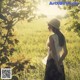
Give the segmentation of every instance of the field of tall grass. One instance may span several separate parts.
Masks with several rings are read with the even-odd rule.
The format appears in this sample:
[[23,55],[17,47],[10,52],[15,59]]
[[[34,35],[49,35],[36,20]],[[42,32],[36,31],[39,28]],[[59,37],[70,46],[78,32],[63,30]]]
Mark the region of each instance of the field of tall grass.
[[[48,28],[46,21],[46,19],[38,19],[36,20],[31,21],[33,22],[28,23],[26,20],[18,22],[14,27],[14,28],[16,32],[14,33],[18,36],[15,36],[18,38],[19,42],[19,44],[15,47],[17,48],[17,52],[12,56],[14,57],[13,61],[17,59],[30,59],[30,64],[32,65],[30,69],[27,71],[26,67],[24,71],[19,73],[21,73],[21,77],[20,75],[19,80],[43,80],[44,76],[45,66],[42,62],[42,60],[47,54],[46,42],[48,37],[50,33],[48,31],[47,26]],[[68,54],[64,61],[64,65],[65,69],[66,80],[80,80],[80,39],[77,35],[77,33],[75,33],[72,31],[67,31],[66,29],[66,25],[64,25],[64,20],[62,20],[61,26],[61,30],[65,36],[67,44]],[[16,73],[15,75],[17,75]]]

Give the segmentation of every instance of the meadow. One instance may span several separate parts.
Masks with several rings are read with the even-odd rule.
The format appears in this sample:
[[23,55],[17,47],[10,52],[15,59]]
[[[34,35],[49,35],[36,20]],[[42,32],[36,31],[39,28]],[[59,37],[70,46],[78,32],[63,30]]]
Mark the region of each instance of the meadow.
[[[21,59],[30,59],[30,64],[36,68],[29,69],[29,71],[25,70],[27,69],[25,68],[24,72],[21,72],[22,75],[19,78],[19,80],[43,80],[44,76],[45,66],[42,62],[42,59],[47,55],[47,51],[46,42],[48,37],[50,33],[48,31],[47,26],[48,28],[46,21],[46,19],[42,19],[44,18],[40,19],[34,20],[33,21],[29,23],[25,20],[18,22],[14,27],[15,32],[17,39],[18,37],[19,43],[16,47],[17,51],[16,52],[13,56],[15,58],[12,60]],[[65,36],[67,44],[68,54],[64,61],[65,72],[66,76],[66,80],[80,80],[80,39],[77,34],[78,33],[76,33],[72,31],[67,31],[66,29],[66,25],[63,23],[65,23],[63,19],[61,22],[61,30]],[[17,75],[16,73],[15,75]]]

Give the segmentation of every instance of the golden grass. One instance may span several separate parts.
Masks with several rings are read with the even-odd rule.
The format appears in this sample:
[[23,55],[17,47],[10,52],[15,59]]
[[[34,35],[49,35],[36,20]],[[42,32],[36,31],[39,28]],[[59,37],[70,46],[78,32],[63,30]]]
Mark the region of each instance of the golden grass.
[[[42,60],[46,55],[47,54],[46,43],[49,33],[47,29],[46,19],[37,19],[39,20],[35,20],[30,23],[29,24],[26,20],[18,22],[14,28],[16,30],[17,34],[17,38],[18,38],[20,42],[19,43],[16,47],[17,48],[17,52],[16,53],[18,54],[14,54],[14,55],[11,59],[12,61],[30,58],[31,61],[30,61],[32,65],[33,65],[37,68],[34,70],[31,69],[30,72],[25,74],[27,76],[29,80],[43,80],[45,67],[43,63],[42,65]],[[79,72],[80,68],[80,39],[77,35],[77,34],[71,31],[71,32],[66,31],[66,29],[64,23],[66,22],[62,21],[61,26],[62,26],[61,29],[66,38],[67,46],[68,50],[68,54],[65,60],[64,59],[64,64],[66,76],[66,80],[80,80],[80,70]],[[24,52],[24,56],[23,54]],[[21,78],[19,79],[21,80]]]

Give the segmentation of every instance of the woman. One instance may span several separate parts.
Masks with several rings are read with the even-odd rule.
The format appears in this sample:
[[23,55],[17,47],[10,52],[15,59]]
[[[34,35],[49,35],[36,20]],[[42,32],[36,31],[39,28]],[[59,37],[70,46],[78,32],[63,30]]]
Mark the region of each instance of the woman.
[[48,55],[46,67],[45,73],[45,77],[44,80],[65,80],[65,76],[64,71],[63,61],[67,54],[67,51],[65,39],[64,35],[61,33],[59,28],[60,26],[60,21],[56,19],[51,20],[48,24],[48,28],[51,33],[52,31],[52,33],[49,37],[47,44],[48,48]]

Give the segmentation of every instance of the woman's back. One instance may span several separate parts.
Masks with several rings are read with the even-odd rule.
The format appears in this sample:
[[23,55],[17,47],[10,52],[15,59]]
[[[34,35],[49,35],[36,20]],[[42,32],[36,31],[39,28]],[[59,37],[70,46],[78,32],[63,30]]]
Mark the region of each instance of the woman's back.
[[[57,34],[53,34],[52,36],[54,41],[54,44],[52,44],[56,46],[55,47],[57,55],[58,61],[60,57],[63,53],[63,45],[62,48],[59,44],[59,38]],[[53,55],[51,56],[55,56],[53,54],[55,53],[51,53]]]

